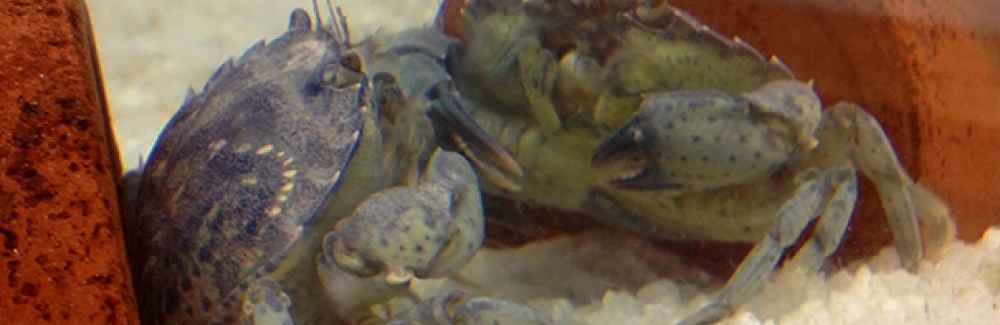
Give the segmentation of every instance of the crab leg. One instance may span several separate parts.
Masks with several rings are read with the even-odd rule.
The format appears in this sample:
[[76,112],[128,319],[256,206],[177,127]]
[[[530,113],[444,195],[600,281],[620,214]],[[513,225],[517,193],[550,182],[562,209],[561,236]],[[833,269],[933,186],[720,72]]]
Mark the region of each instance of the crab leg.
[[[922,257],[922,250],[919,227],[917,223],[917,218],[913,218],[916,212],[911,198],[908,194],[906,188],[914,184],[899,164],[890,143],[878,123],[868,113],[853,105],[843,104],[830,108],[826,118],[836,127],[844,128],[846,132],[836,132],[840,134],[856,136],[857,147],[851,152],[860,169],[875,182],[892,230],[901,262],[906,269],[915,272]],[[835,139],[834,141],[848,141],[851,139]]]
[[[840,103],[824,111],[817,137],[820,143],[819,147],[803,156],[798,165],[824,166],[828,168],[839,161],[850,160],[875,183],[892,231],[903,267],[912,272],[916,271],[920,260],[924,254],[937,255],[953,236],[954,228],[947,208],[941,199],[913,181],[901,166],[887,137],[878,122],[867,112],[859,106],[849,103]],[[922,241],[918,218],[923,220],[932,231],[926,241]]]
[[856,169],[848,163],[832,172],[834,190],[829,196],[812,234],[798,251],[791,261],[785,263],[785,267],[793,270],[797,269],[805,274],[812,274],[818,271],[824,260],[838,248],[853,212],[858,194]]
[[280,284],[269,278],[265,278],[258,281],[248,290],[247,297],[243,303],[244,325],[293,325],[294,322],[289,310],[291,306],[291,300],[286,293],[282,291]]
[[561,125],[561,119],[552,101],[553,92],[556,82],[558,70],[551,52],[543,48],[536,38],[523,37],[519,40],[519,44],[513,47],[520,50],[517,56],[517,66],[520,71],[526,99],[529,105],[528,109],[545,132],[550,133],[559,130]]
[[912,272],[916,271],[919,262],[925,252],[923,248],[918,224],[913,216],[916,215],[934,225],[946,225],[948,226],[931,228],[936,230],[928,241],[927,254],[936,255],[953,236],[954,226],[951,222],[950,214],[943,201],[929,191],[914,183],[899,163],[890,143],[879,123],[866,111],[854,104],[842,103],[829,109],[827,119],[834,121],[851,121],[856,130],[858,147],[853,151],[853,159],[864,173],[875,182],[888,218],[895,240],[895,245],[900,254],[904,267]]
[[798,186],[791,198],[782,205],[778,212],[774,227],[755,246],[726,284],[714,303],[704,307],[682,320],[678,325],[710,324],[730,315],[735,307],[744,304],[769,277],[784,250],[795,242],[808,224],[813,218],[823,200],[822,195],[824,191],[825,183],[822,179],[812,179],[803,182]]
[[802,173],[799,177],[805,178],[787,201],[778,210],[775,225],[747,256],[726,284],[714,303],[704,307],[682,320],[678,325],[710,324],[730,315],[734,309],[746,303],[768,279],[784,251],[798,240],[809,223],[818,218],[816,232],[791,262],[807,272],[817,270],[825,257],[836,248],[854,207],[857,194],[855,170],[848,164],[824,172],[817,176],[818,171],[814,169]]
[[926,233],[929,237],[924,239],[924,245],[923,249],[925,257],[932,259],[938,259],[948,245],[956,236],[956,226],[950,215],[950,211],[941,198],[928,189],[918,184],[907,188],[908,192],[915,204],[920,218],[925,224],[927,229],[933,230]]

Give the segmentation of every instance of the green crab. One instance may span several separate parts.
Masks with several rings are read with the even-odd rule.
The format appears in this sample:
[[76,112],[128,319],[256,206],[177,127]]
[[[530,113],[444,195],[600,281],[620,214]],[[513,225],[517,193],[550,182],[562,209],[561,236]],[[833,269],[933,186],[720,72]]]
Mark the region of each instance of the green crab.
[[[446,277],[469,261],[482,243],[484,222],[477,176],[468,161],[513,161],[494,139],[483,132],[466,113],[441,103],[436,95],[418,103],[407,119],[383,119],[397,104],[386,89],[401,89],[405,93],[433,94],[438,87],[450,88],[450,77],[439,68],[422,74],[427,82],[395,88],[382,76],[368,78],[356,54],[347,51],[351,44],[342,15],[336,15],[327,25],[317,19],[315,27],[307,11],[296,9],[291,15],[287,31],[276,39],[255,44],[239,58],[223,64],[198,93],[191,91],[181,108],[164,129],[145,167],[122,178],[122,194],[129,252],[143,324],[241,324],[268,325],[356,323],[373,324],[546,324],[545,318],[530,308],[511,302],[457,292],[421,301],[409,292],[409,284],[420,279]],[[438,136],[468,144],[465,156],[436,147]],[[380,312],[372,308],[397,298],[411,298],[411,309]],[[401,53],[397,58],[418,60],[427,53]],[[384,156],[405,157],[392,165],[383,167]],[[400,134],[428,141],[414,143],[398,141]],[[435,129],[412,127],[405,123],[434,124]],[[517,176],[516,164],[504,170]]]
[[[681,324],[708,324],[724,318],[744,303],[767,280],[785,249],[797,241],[807,225],[814,223],[816,229],[786,266],[814,273],[839,244],[857,200],[857,169],[874,181],[888,218],[903,267],[915,272],[924,256],[939,253],[953,233],[949,211],[941,199],[913,181],[899,163],[882,127],[869,113],[854,103],[840,103],[824,110],[810,83],[798,81],[777,58],[766,59],[739,38],[727,39],[663,0],[456,0],[443,3],[436,25],[460,43],[445,62],[462,95],[462,106],[517,159],[525,173],[505,188],[484,183],[486,193],[538,205],[579,212],[616,227],[663,239],[752,242],[756,245],[712,303],[679,320]],[[921,236],[920,221],[928,228],[929,239]]]

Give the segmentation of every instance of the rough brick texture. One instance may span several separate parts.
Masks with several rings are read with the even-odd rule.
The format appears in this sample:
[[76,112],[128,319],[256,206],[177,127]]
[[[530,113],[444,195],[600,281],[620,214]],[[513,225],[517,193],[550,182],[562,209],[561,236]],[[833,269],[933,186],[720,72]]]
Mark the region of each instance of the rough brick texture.
[[38,1],[0,0],[0,159],[0,302],[0,323],[16,325],[49,324],[138,324],[125,256],[113,178],[120,173],[117,153],[110,132],[89,21],[84,3],[79,0]]

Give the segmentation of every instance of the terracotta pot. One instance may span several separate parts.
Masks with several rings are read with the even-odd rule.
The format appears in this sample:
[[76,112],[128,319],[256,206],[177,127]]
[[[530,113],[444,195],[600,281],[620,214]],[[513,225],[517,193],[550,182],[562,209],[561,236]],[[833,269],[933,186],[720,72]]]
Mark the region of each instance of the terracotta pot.
[[80,0],[52,1],[0,1],[0,91],[0,193],[0,282],[0,318],[4,324],[138,324],[126,263],[114,179],[121,172],[116,148],[111,137],[89,21],[84,2]]

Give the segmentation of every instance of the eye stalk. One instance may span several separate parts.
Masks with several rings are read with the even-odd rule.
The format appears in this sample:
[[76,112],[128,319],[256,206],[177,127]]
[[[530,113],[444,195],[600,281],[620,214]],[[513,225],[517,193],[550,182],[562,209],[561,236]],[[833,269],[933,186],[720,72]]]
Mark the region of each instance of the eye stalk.
[[339,88],[343,88],[360,83],[363,78],[362,67],[362,62],[359,56],[356,52],[350,51],[344,53],[338,61],[333,63],[327,64],[323,69],[321,76],[323,84]]

